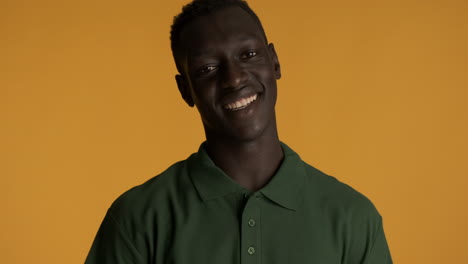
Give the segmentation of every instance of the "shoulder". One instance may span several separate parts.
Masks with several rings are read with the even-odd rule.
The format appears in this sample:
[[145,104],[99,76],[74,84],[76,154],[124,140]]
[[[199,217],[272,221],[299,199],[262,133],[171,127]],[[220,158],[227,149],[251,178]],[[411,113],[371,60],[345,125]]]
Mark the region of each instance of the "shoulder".
[[[146,259],[154,258],[154,242],[159,234],[158,229],[159,225],[167,226],[172,222],[171,215],[165,212],[170,212],[170,205],[175,194],[186,186],[188,186],[186,161],[182,161],[172,165],[166,170],[157,176],[138,186],[132,188],[121,195],[116,199],[110,207],[100,227],[88,257],[86,263],[121,263],[125,260],[126,264],[131,258],[134,262],[142,263]],[[165,217],[161,220],[161,214]]]
[[318,214],[323,221],[324,226],[328,225],[330,229],[335,231],[337,241],[341,241],[343,252],[343,263],[392,263],[385,237],[382,225],[382,218],[373,203],[364,195],[345,183],[316,169],[309,165],[306,165],[308,184],[308,193],[315,193],[308,196],[316,200],[315,206],[311,207],[309,211],[315,210],[313,214]]
[[128,190],[118,197],[112,205],[112,208],[116,209],[121,207],[125,207],[129,204],[133,204],[137,202],[141,203],[148,199],[151,200],[159,196],[164,195],[173,187],[178,184],[182,177],[184,173],[184,168],[186,165],[186,161],[179,161],[168,168],[163,172],[153,177],[142,184],[134,187]]
[[367,197],[347,184],[340,181],[335,177],[328,175],[323,172],[304,162],[304,166],[306,171],[306,183],[308,196],[321,210],[326,211],[349,221],[351,220],[364,219],[375,221],[380,221],[380,216],[375,206]]
[[[126,229],[138,229],[138,226],[142,227],[146,226],[152,222],[156,222],[161,215],[170,216],[171,206],[184,195],[190,195],[193,191],[192,183],[189,176],[187,166],[187,159],[176,163],[169,167],[165,171],[143,183],[128,190],[121,195],[114,201],[109,209],[109,213]],[[128,230],[131,232],[136,230]]]

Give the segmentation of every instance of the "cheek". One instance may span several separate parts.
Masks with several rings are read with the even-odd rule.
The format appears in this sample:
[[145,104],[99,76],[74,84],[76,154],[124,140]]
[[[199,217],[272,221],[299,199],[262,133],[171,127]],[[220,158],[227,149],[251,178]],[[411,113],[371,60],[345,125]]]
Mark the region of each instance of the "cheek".
[[267,100],[272,107],[276,106],[277,94],[277,81],[275,77],[274,73],[271,69],[267,68],[263,69],[265,70],[259,72],[259,77],[264,89],[264,94]]
[[197,102],[207,104],[205,103],[211,99],[214,95],[213,95],[215,88],[214,90],[214,86],[211,82],[203,81],[197,81],[192,83],[192,90],[194,97],[195,101]]
[[258,71],[258,78],[265,87],[266,90],[273,90],[275,93],[276,91],[276,80],[274,71],[269,67],[265,67]]
[[200,83],[195,84],[192,89],[193,93],[194,102],[197,107],[199,112],[204,116],[209,116],[214,114],[216,102],[216,86],[212,84],[204,83]]
[[258,77],[259,78],[265,82],[267,80],[276,80],[276,74],[274,70],[274,66],[272,62],[268,60],[263,62],[262,63],[255,66],[254,69],[253,69]]

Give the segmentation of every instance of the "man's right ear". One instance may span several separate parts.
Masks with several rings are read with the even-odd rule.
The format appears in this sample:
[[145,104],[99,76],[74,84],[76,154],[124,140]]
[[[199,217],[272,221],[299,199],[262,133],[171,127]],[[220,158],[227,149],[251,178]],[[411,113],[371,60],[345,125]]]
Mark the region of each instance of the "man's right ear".
[[191,107],[195,106],[194,105],[193,99],[191,95],[189,87],[183,76],[179,74],[178,74],[176,75],[175,76],[176,82],[180,93],[185,102]]

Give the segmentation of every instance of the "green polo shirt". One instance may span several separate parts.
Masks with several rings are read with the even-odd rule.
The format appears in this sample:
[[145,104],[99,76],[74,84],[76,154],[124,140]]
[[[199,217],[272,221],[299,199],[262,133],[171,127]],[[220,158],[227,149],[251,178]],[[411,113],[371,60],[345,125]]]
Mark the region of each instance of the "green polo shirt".
[[121,195],[111,206],[101,225],[86,261],[87,264],[121,264],[125,263],[182,264],[303,264],[307,263],[328,264],[388,264],[392,262],[382,226],[382,218],[369,200],[357,191],[303,162],[299,156],[286,145],[282,144],[284,159],[279,169],[267,185],[257,192],[250,192],[236,183],[212,162],[203,145],[186,160],[176,163],[161,174]]

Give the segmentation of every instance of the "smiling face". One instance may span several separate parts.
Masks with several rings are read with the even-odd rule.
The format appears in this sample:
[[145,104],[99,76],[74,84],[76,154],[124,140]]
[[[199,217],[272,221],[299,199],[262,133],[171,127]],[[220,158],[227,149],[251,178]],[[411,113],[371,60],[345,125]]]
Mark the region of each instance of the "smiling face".
[[277,93],[276,80],[280,78],[280,68],[277,56],[272,44],[268,45],[261,29],[252,16],[239,7],[228,7],[198,18],[186,26],[181,33],[181,46],[179,50],[178,63],[182,69],[181,75],[176,76],[179,89],[185,101],[190,105],[195,105],[201,116],[207,137],[226,138],[237,141],[249,141],[254,140],[268,132],[276,132],[275,107]]

